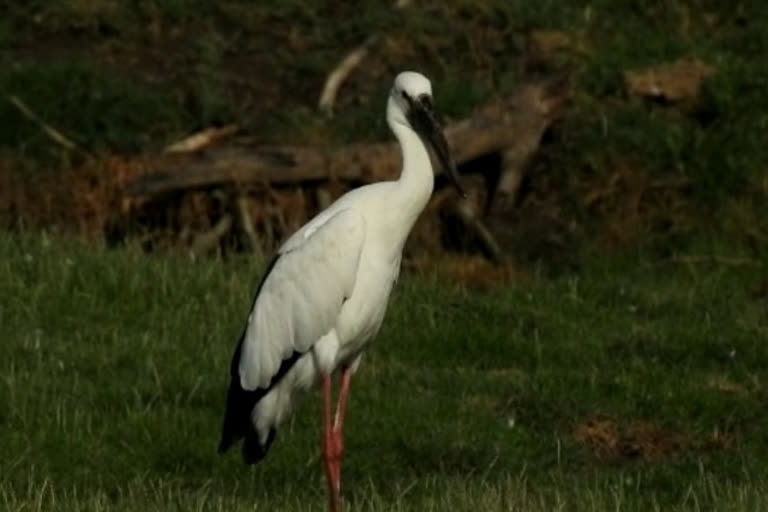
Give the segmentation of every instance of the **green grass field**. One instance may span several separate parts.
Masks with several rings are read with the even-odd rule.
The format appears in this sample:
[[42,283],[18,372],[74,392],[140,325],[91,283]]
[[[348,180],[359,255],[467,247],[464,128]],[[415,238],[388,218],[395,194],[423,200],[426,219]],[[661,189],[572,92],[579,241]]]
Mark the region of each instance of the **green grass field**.
[[[354,381],[346,435],[344,494],[350,511],[529,511],[768,510],[768,171],[768,88],[768,3],[763,0],[701,0],[417,1],[401,12],[387,2],[140,0],[38,0],[0,5],[0,225],[17,231],[0,237],[0,511],[321,511],[326,503],[320,459],[320,399],[313,393],[282,431],[263,465],[245,468],[238,454],[216,455],[231,350],[241,329],[263,264],[241,255],[222,259],[191,259],[41,235],[35,228],[77,233],[80,221],[66,199],[90,194],[67,181],[80,164],[7,100],[16,95],[45,120],[98,158],[148,154],[209,125],[236,123],[258,143],[341,145],[350,141],[391,139],[381,112],[393,75],[403,68],[418,68],[433,79],[439,110],[452,120],[534,78],[566,74],[572,87],[571,105],[547,135],[531,166],[529,195],[518,212],[532,235],[510,251],[526,275],[513,285],[480,294],[440,275],[403,275],[383,328]],[[689,105],[635,99],[627,92],[623,72],[657,67],[684,58],[700,59],[715,70]],[[319,115],[315,104],[327,72],[372,32],[385,35],[342,89],[334,118]],[[556,31],[568,43],[544,59],[528,48],[531,33]],[[552,250],[535,252],[535,236],[556,239]],[[112,180],[98,165],[92,180]]]
[[[701,243],[687,253],[660,260],[639,252],[591,260],[578,273],[552,279],[533,273],[513,286],[483,293],[469,292],[436,276],[403,275],[384,327],[354,381],[348,422],[344,482],[349,510],[549,511],[554,510],[768,510],[768,455],[766,265],[746,258],[736,249]],[[244,467],[238,454],[216,455],[229,358],[260,275],[260,264],[246,259],[192,261],[172,256],[148,257],[130,249],[115,250],[37,235],[0,236],[0,432],[0,509],[12,511],[324,510],[324,485],[319,461],[320,399],[313,393],[281,431],[267,459],[258,467]]]

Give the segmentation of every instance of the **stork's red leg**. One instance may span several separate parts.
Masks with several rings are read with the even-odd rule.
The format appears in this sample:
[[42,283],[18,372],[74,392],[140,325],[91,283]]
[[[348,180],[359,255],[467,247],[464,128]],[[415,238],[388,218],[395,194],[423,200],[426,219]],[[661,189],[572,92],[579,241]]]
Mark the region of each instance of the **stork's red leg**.
[[329,500],[329,508],[330,512],[341,512],[340,489],[340,455],[341,451],[337,441],[331,419],[331,380],[330,376],[322,376],[323,400],[323,422],[324,426],[322,447],[323,453],[325,470],[328,484]]
[[340,449],[340,452],[343,452],[343,435],[342,437],[343,426],[351,380],[352,371],[348,368],[344,368],[342,372],[338,399],[337,404],[336,412],[334,417],[333,430],[337,436]]
[[329,507],[331,512],[341,512],[340,490],[341,486],[341,459],[343,452],[343,426],[351,380],[351,372],[350,368],[343,368],[342,373],[336,410],[332,423],[331,418],[331,394],[332,387],[331,378],[324,376],[322,380],[324,415],[323,453],[327,480],[329,489]]

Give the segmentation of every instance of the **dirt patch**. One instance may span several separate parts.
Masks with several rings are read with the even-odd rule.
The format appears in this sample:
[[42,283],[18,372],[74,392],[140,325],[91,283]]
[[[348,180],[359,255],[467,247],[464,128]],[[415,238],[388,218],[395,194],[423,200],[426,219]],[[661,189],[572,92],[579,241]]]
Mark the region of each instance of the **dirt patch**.
[[432,273],[450,280],[456,287],[467,290],[484,291],[513,282],[520,281],[526,275],[519,268],[511,264],[495,264],[480,256],[474,255],[459,255],[445,254],[438,260],[427,256],[409,262],[408,267],[422,273]]
[[604,221],[598,226],[597,238],[605,247],[618,248],[630,246],[654,233],[680,233],[689,231],[694,222],[690,204],[685,198],[692,185],[691,180],[685,176],[675,175],[660,177],[651,177],[643,167],[626,161],[617,161],[612,164],[614,170],[605,182],[596,180],[582,184],[581,202],[585,210],[594,214]]
[[565,32],[553,30],[536,30],[528,34],[526,44],[530,54],[541,59],[550,59],[558,52],[567,50],[573,46],[572,38]]
[[625,85],[630,96],[641,97],[667,103],[690,103],[698,99],[703,81],[715,74],[714,68],[697,59],[682,59],[671,63],[652,68],[634,71],[626,71],[625,76]]
[[620,422],[607,418],[588,418],[575,427],[572,434],[577,443],[588,446],[598,459],[608,462],[618,463],[635,460],[652,461],[659,461],[688,454],[727,449],[733,443],[733,435],[716,430],[702,437],[693,436],[676,430],[661,427],[651,421],[643,420],[631,420]]
[[706,387],[709,389],[725,393],[736,395],[747,395],[750,391],[746,386],[740,383],[719,375],[715,375],[707,378]]

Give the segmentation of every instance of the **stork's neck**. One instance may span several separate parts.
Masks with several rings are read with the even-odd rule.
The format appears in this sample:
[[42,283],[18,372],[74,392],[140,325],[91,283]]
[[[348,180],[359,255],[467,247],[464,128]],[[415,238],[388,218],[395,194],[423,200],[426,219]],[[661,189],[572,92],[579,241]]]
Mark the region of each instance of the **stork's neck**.
[[434,184],[434,174],[429,154],[422,140],[413,129],[401,123],[394,122],[390,116],[389,124],[401,146],[403,165],[401,175],[397,182],[399,192],[394,200],[398,202],[398,207],[402,209],[403,213],[415,220],[425,207],[432,193]]

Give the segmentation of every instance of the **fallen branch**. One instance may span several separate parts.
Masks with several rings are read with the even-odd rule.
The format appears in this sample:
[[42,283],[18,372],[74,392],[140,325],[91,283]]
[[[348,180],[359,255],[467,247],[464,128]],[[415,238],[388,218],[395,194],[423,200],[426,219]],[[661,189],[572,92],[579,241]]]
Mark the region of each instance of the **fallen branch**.
[[[346,80],[353,70],[360,64],[380,38],[380,34],[372,34],[359,46],[348,53],[328,75],[323,87],[318,104],[319,109],[329,115],[332,114],[338,92],[341,86]],[[395,4],[395,9],[402,9],[406,7],[410,4],[410,0],[397,0]]]
[[475,208],[473,204],[466,200],[453,202],[452,210],[464,225],[464,227],[476,237],[483,250],[491,261],[498,264],[506,262],[506,256],[493,235],[478,216]]
[[239,129],[238,125],[231,124],[220,127],[212,127],[189,136],[168,146],[164,150],[165,153],[184,153],[198,151],[210,145],[214,142],[237,132]]
[[317,107],[328,115],[332,114],[338,92],[341,86],[355,67],[359,65],[379,38],[377,33],[368,37],[363,44],[348,53],[334,69],[328,74]]
[[190,254],[195,255],[207,252],[214,249],[220,245],[220,240],[231,230],[233,222],[231,215],[226,214],[208,231],[200,234],[195,237],[190,246]]
[[81,148],[74,142],[49,124],[44,121],[29,107],[17,96],[12,95],[7,98],[26,118],[37,124],[50,139],[67,149],[72,150],[87,156],[91,154]]
[[252,251],[262,258],[263,255],[262,246],[252,220],[250,213],[250,200],[248,196],[244,194],[242,194],[237,197],[237,205],[240,227],[245,234]]
[[[316,181],[343,180],[357,182],[370,182],[395,178],[400,170],[400,155],[397,145],[393,143],[354,144],[338,148],[299,146],[265,147],[221,147],[186,156],[178,155],[157,162],[154,172],[139,177],[125,185],[124,194],[129,197],[151,197],[172,192],[242,184],[286,185]],[[518,157],[510,160],[521,162],[537,149],[540,138],[553,119],[559,115],[567,98],[567,89],[562,82],[545,85],[539,84],[524,86],[515,94],[504,100],[494,102],[480,109],[468,119],[446,126],[446,135],[454,157],[459,165],[493,152],[512,152]]]

